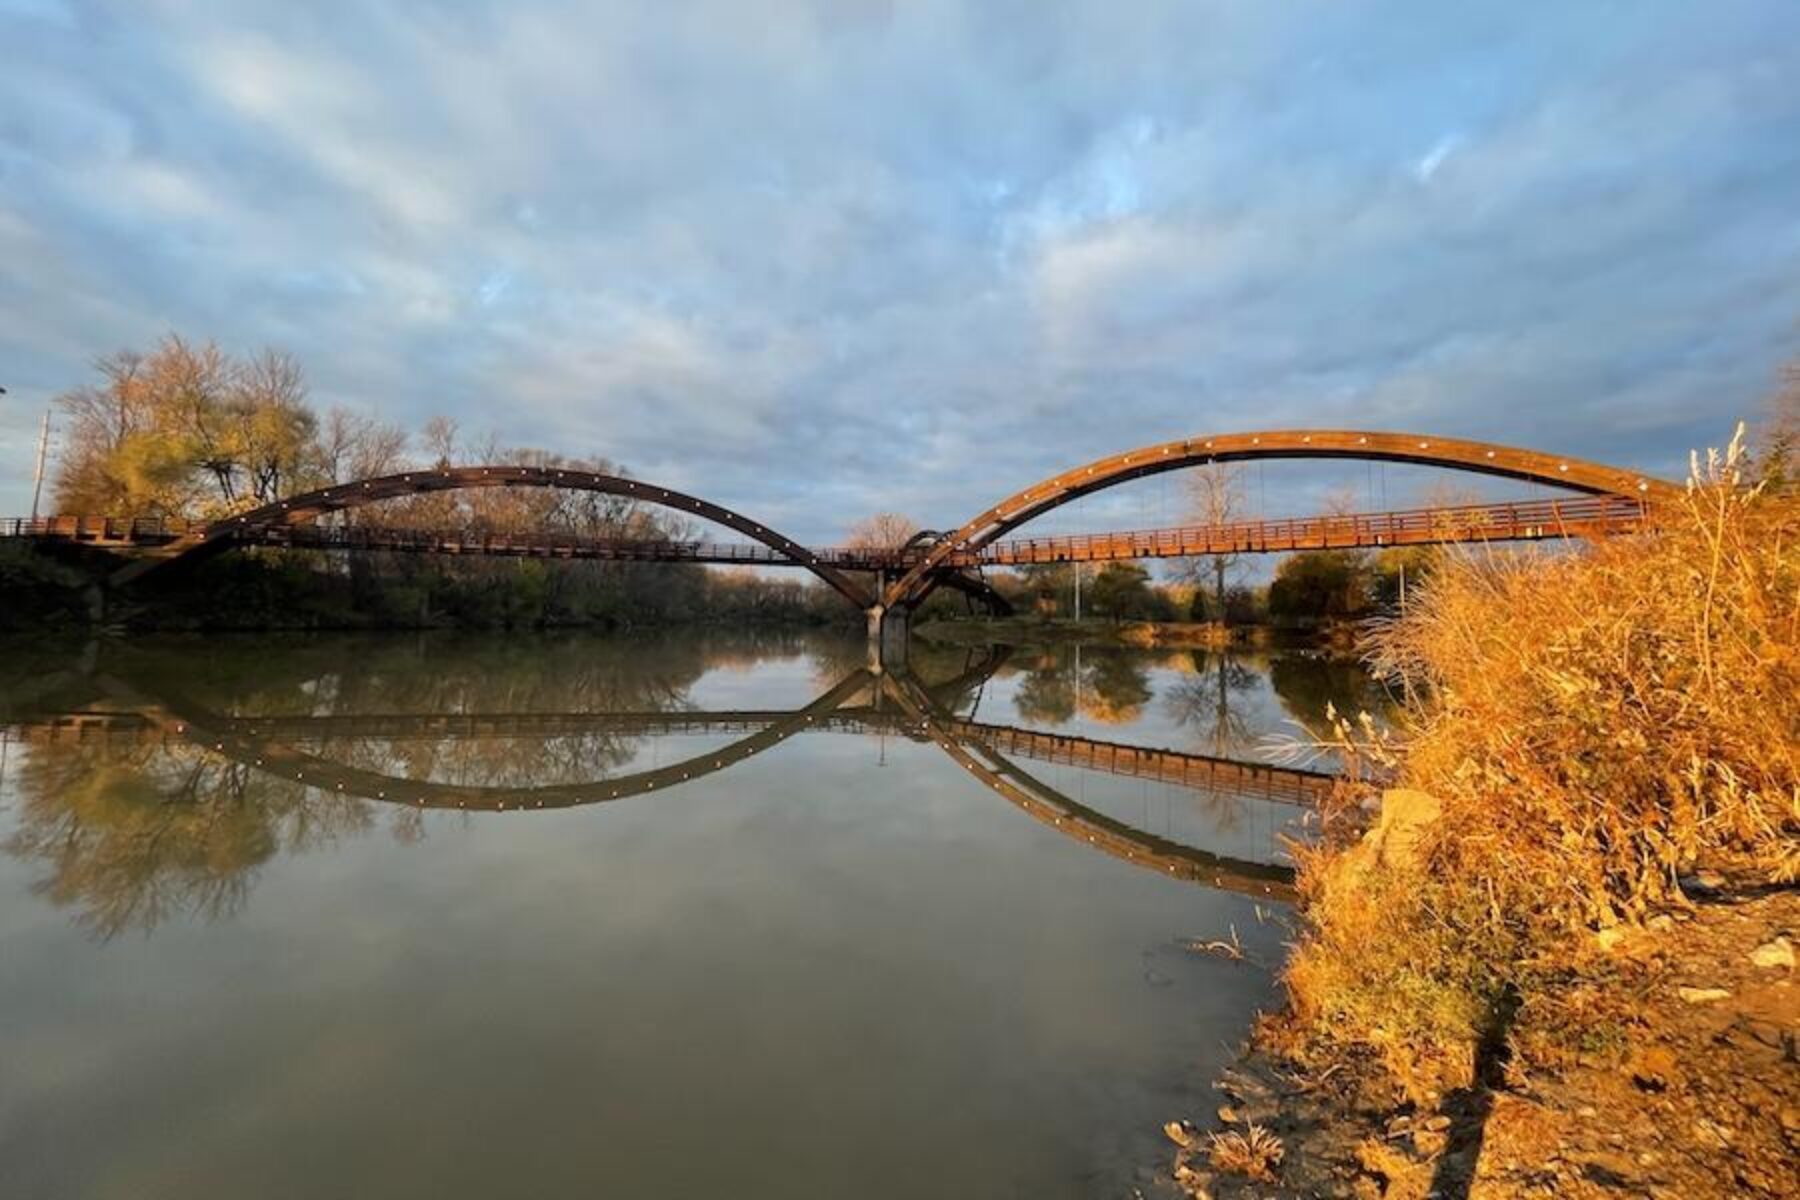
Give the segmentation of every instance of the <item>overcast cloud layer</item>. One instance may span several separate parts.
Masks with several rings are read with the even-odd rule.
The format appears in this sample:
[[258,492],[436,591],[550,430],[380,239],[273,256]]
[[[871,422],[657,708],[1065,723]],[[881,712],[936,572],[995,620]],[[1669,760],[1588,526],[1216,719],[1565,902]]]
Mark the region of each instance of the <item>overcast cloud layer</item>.
[[0,511],[25,511],[36,422],[51,395],[86,380],[92,356],[176,330],[245,350],[272,343],[302,358],[320,404],[345,403],[414,426],[438,411],[514,444],[611,457],[645,477],[699,491],[809,540],[830,540],[857,514],[894,507],[941,526],[1050,471],[1115,449],[1191,433],[1292,425],[1392,427],[1521,443],[1678,475],[1689,447],[1720,442],[1800,344],[1800,3],[1574,3],[979,3],[310,4],[0,1],[0,435]]

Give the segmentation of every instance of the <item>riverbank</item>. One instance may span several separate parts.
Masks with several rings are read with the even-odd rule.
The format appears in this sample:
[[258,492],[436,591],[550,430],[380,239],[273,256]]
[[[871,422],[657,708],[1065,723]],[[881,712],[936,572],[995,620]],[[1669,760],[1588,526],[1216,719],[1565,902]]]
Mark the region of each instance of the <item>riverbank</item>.
[[434,561],[395,555],[330,558],[311,552],[238,552],[201,564],[190,573],[140,588],[108,589],[102,581],[122,563],[117,556],[87,546],[50,549],[0,542],[0,632],[114,631],[211,632],[383,631],[533,629],[620,629],[728,624],[861,629],[864,617],[828,590],[795,579],[771,580],[753,574],[713,571],[694,564],[552,563],[541,560]]
[[[1708,875],[1689,879],[1685,897],[1628,934],[1602,940],[1607,987],[1592,1002],[1630,1010],[1617,1043],[1604,1039],[1552,1069],[1490,1057],[1473,1084],[1423,1103],[1405,1093],[1372,1051],[1319,1053],[1288,1013],[1264,1019],[1235,1064],[1215,1081],[1217,1107],[1169,1130],[1177,1145],[1171,1173],[1185,1194],[1228,1200],[1285,1196],[1374,1196],[1418,1200],[1427,1196],[1718,1197],[1787,1196],[1800,1143],[1800,989],[1793,964],[1800,939],[1800,892]],[[1261,1162],[1248,1150],[1252,1140],[1280,1150],[1280,1162]]]
[[1791,1194],[1793,1157],[1800,1148],[1800,1017],[1793,963],[1800,902],[1800,636],[1800,515],[1794,496],[1749,487],[1736,450],[1714,461],[1655,532],[1593,546],[1579,555],[1457,558],[1440,570],[1402,617],[1374,632],[1365,649],[1404,701],[1386,730],[1342,712],[1336,738],[1351,775],[1320,813],[1318,842],[1299,849],[1299,934],[1283,974],[1286,1007],[1260,1022],[1237,1067],[1220,1081],[1222,1108],[1173,1125],[1176,1182],[1191,1195],[1770,1197]]

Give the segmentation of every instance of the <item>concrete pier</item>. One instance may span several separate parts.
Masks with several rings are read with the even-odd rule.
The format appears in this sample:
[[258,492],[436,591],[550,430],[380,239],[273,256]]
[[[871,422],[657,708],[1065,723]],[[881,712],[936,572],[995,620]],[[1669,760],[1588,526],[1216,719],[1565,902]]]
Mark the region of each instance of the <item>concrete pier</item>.
[[888,609],[878,604],[866,610],[870,670],[879,673],[890,667],[899,667],[906,665],[910,632],[910,612],[903,606]]

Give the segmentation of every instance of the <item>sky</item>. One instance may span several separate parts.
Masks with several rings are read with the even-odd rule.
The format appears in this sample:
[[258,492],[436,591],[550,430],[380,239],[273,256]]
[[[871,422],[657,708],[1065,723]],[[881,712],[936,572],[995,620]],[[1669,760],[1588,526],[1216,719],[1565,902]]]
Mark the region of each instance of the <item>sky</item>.
[[28,511],[37,423],[55,394],[90,381],[95,356],[177,332],[243,352],[274,345],[303,361],[318,406],[343,405],[415,428],[439,412],[509,445],[604,457],[818,543],[879,508],[947,528],[1038,478],[1106,453],[1191,434],[1285,427],[1394,429],[1504,441],[1679,477],[1691,448],[1721,444],[1800,348],[1800,11],[1792,0],[1577,3],[986,2],[333,3],[0,1],[0,516]]

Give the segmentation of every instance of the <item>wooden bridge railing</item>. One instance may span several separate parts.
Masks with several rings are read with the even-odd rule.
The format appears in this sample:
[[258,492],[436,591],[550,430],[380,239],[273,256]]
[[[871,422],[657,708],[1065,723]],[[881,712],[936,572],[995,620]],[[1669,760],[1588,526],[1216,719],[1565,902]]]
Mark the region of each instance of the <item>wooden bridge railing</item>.
[[1502,540],[1529,540],[1625,532],[1640,525],[1648,511],[1644,502],[1624,497],[1588,496],[1566,499],[1505,502],[1376,513],[1272,519],[1138,531],[1016,539],[992,543],[979,554],[981,564],[995,565],[1191,556],[1218,553],[1266,552]]
[[[1583,496],[1559,499],[1516,501],[1359,514],[1269,519],[1132,531],[1001,540],[976,551],[957,551],[942,561],[950,568],[1288,551],[1599,536],[1630,531],[1642,524],[1649,510],[1642,500],[1613,496]],[[722,564],[792,565],[793,560],[760,543],[631,540],[558,532],[508,532],[473,529],[406,529],[364,524],[251,525],[232,531],[237,544],[296,548]],[[0,536],[152,548],[208,530],[209,523],[176,518],[54,516],[46,518],[0,520]],[[830,547],[812,551],[819,562],[848,571],[905,570],[920,561],[927,548],[885,549]]]
[[206,521],[167,517],[72,516],[56,515],[47,517],[0,519],[0,537],[35,538],[116,544],[156,544],[203,531],[211,524]]

